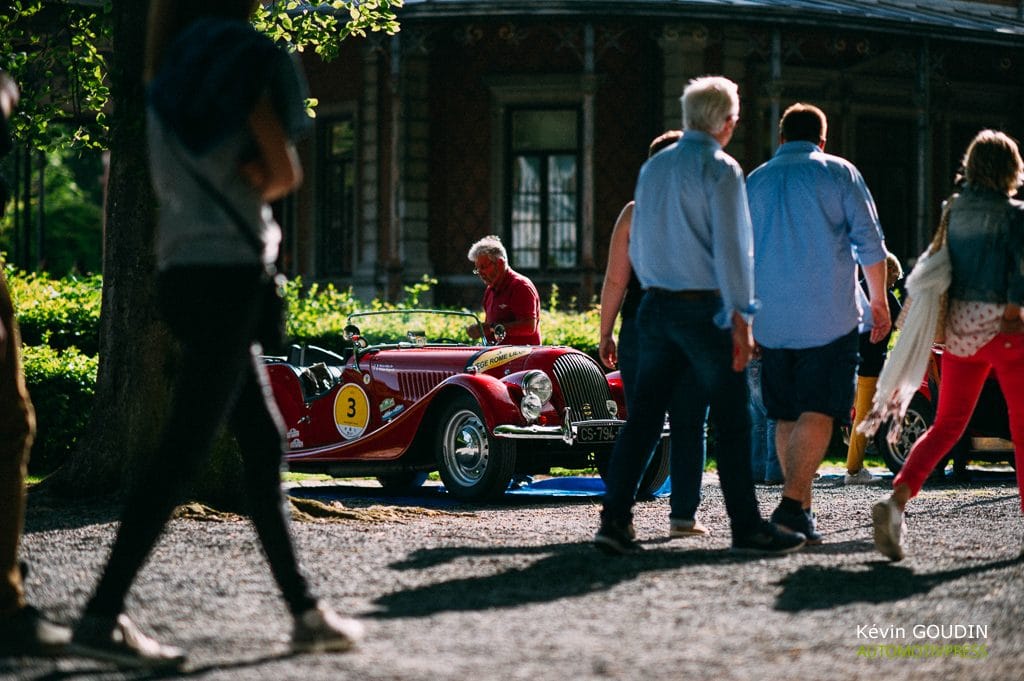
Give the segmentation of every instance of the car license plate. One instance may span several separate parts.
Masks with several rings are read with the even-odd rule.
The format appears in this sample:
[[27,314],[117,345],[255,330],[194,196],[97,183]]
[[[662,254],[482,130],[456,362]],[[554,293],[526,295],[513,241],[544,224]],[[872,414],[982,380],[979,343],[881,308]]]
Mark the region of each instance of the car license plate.
[[580,425],[577,432],[577,438],[579,442],[594,443],[606,443],[613,442],[617,435],[621,426],[617,424],[611,425]]

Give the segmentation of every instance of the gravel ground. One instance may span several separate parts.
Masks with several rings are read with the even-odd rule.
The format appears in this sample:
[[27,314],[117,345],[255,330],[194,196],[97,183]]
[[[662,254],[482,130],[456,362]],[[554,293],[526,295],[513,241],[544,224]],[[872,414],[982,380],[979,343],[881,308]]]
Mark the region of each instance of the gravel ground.
[[[416,498],[387,499],[371,488],[342,484],[305,486],[293,492],[343,504],[348,511],[329,521],[294,522],[293,528],[304,563],[323,597],[337,609],[363,618],[368,636],[359,650],[345,655],[288,655],[290,622],[247,521],[174,519],[135,585],[129,601],[129,614],[154,635],[191,651],[184,676],[206,679],[400,680],[755,679],[1020,679],[1024,656],[1024,561],[1019,560],[1023,525],[1013,473],[976,472],[972,483],[929,486],[912,506],[907,560],[893,565],[874,552],[870,537],[869,505],[884,494],[882,487],[845,488],[837,471],[827,471],[815,484],[816,508],[826,544],[783,558],[751,559],[730,555],[727,522],[716,475],[706,475],[701,517],[713,532],[709,537],[667,541],[668,501],[661,499],[637,505],[636,527],[648,550],[637,556],[608,558],[591,547],[599,501],[595,498],[508,497],[502,506],[453,505],[437,492]],[[103,564],[114,533],[117,509],[106,505],[60,505],[31,498],[23,555],[33,566],[28,588],[32,602],[60,621],[76,619]],[[0,660],[2,679],[141,678],[86,659]],[[765,514],[775,507],[780,488],[761,486],[757,490]]]

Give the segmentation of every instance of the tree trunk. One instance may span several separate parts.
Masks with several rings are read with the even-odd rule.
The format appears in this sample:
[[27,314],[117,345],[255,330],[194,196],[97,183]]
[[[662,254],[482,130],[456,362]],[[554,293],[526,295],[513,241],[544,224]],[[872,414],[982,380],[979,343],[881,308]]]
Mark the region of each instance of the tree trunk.
[[148,1],[116,0],[112,1],[113,51],[110,73],[113,108],[110,124],[110,166],[105,213],[100,356],[95,404],[90,427],[69,461],[47,481],[47,487],[62,495],[89,496],[108,493],[121,487],[131,477],[135,456],[149,456],[156,443],[168,397],[168,388],[173,371],[170,337],[156,314],[154,237],[157,205],[150,183],[146,155],[144,86],[142,81]]
[[[155,455],[176,371],[177,347],[158,314],[156,301],[155,262],[156,199],[149,178],[145,126],[146,114],[143,76],[148,0],[113,0],[113,53],[110,72],[113,113],[110,123],[110,168],[106,194],[99,362],[95,401],[89,428],[69,460],[43,482],[41,489],[61,496],[80,497],[113,494],[128,487],[141,462]],[[226,436],[219,438],[212,455],[188,493],[190,497],[235,510],[242,508],[242,468],[235,439]]]

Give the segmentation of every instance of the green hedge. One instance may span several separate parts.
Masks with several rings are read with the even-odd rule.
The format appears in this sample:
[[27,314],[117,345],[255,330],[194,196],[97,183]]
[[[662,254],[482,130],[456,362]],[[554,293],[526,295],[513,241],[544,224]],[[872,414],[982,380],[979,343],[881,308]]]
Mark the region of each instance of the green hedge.
[[30,470],[35,475],[50,472],[58,466],[76,446],[88,423],[92,409],[98,361],[95,357],[86,356],[75,349],[58,350],[45,346],[24,346],[23,351],[23,362],[26,381],[36,413],[37,433],[29,464]]
[[[314,284],[304,288],[301,279],[291,280],[288,286],[289,316],[287,331],[293,342],[316,345],[329,349],[344,347],[343,331],[349,314],[358,311],[432,307],[422,300],[437,281],[424,277],[422,282],[405,287],[404,300],[394,304],[374,299],[368,306],[352,296],[351,291],[342,291],[331,285],[321,286]],[[544,344],[570,346],[597,357],[600,322],[598,305],[594,304],[582,312],[566,311],[555,286],[552,292],[541,313],[541,329]],[[461,336],[462,323],[453,319],[451,331],[445,335],[457,338]],[[567,302],[570,310],[576,308],[576,300]],[[472,310],[481,316],[481,310]]]
[[92,356],[96,355],[99,347],[98,338],[102,280],[98,275],[52,279],[43,274],[17,272],[11,267],[5,267],[5,272],[15,306],[23,344],[30,346],[44,345],[57,349],[77,348],[82,353]]

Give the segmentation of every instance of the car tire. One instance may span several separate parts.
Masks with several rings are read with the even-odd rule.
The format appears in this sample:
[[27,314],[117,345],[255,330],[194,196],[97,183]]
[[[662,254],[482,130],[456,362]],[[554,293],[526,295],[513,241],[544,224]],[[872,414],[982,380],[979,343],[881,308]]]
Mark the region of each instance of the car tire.
[[661,442],[655,452],[641,480],[637,493],[637,500],[652,500],[668,478],[670,473],[670,438],[662,438]]
[[377,479],[385,492],[391,494],[400,494],[412,492],[420,488],[427,478],[428,473],[420,471],[408,471],[404,472],[376,476]]
[[[889,422],[882,423],[875,435],[875,444],[887,466],[894,474],[898,474],[904,465],[914,443],[934,422],[935,415],[934,408],[930,401],[921,394],[915,394],[912,398],[904,417],[900,435],[895,443],[890,444],[887,439],[890,428]],[[948,454],[939,461],[931,476],[942,475],[949,458]]]
[[499,498],[506,490],[511,480],[515,465],[515,443],[491,435],[476,400],[467,393],[454,398],[442,412],[436,435],[438,468],[443,483],[448,492],[458,499],[466,501],[479,501]]
[[[644,501],[653,499],[656,492],[662,488],[670,473],[670,438],[662,438],[660,443],[646,469],[639,484],[636,496],[637,501]],[[602,479],[606,479],[611,453],[611,449],[598,453],[596,460],[596,466]]]

